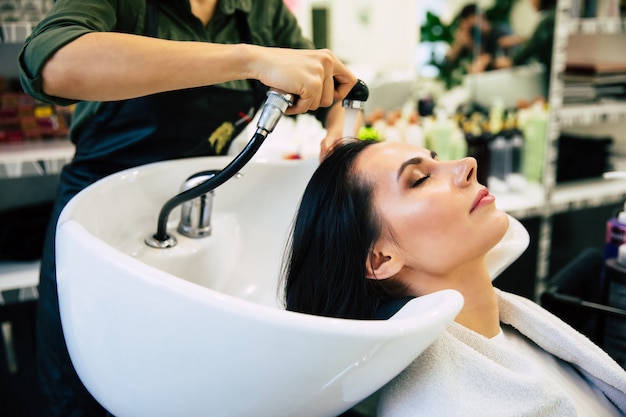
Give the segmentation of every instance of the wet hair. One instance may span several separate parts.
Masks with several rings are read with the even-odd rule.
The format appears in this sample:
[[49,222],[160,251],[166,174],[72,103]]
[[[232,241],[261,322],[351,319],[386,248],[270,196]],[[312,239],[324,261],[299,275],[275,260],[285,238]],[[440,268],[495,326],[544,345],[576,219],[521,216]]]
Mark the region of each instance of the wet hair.
[[319,166],[311,178],[303,194],[293,227],[290,243],[283,267],[282,276],[285,286],[285,300],[287,310],[324,316],[357,319],[370,319],[375,317],[377,308],[386,301],[392,299],[393,285],[391,279],[379,280],[368,279],[366,265],[373,245],[381,234],[381,225],[372,204],[373,186],[355,173],[354,162],[361,151],[377,141],[366,140],[352,142],[338,146]]

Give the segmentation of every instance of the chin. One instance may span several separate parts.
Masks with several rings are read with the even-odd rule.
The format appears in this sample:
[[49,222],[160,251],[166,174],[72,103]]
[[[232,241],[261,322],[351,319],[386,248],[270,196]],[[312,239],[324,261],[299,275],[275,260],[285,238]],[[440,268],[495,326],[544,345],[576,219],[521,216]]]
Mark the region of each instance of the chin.
[[504,236],[508,230],[509,226],[509,215],[505,212],[500,210],[496,210],[493,222],[494,227],[498,227],[499,233],[496,243],[498,243]]

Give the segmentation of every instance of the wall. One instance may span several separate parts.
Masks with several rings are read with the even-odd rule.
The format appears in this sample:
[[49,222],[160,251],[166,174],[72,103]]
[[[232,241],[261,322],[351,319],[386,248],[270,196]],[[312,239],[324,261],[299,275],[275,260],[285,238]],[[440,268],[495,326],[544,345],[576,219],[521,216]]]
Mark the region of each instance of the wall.
[[[345,0],[333,2],[329,0],[288,0],[289,4],[298,18],[306,36],[313,38],[313,29],[311,23],[311,8],[328,8],[329,22],[329,41],[327,46],[351,66],[358,75],[365,79],[372,75],[395,72],[417,74],[424,61],[423,57],[418,56],[419,28],[427,11],[431,11],[442,18],[443,22],[450,22],[458,12],[470,0],[389,0],[384,2],[372,0]],[[528,37],[533,31],[540,17],[529,0],[517,0],[511,14],[511,27],[514,33]],[[495,0],[476,0],[477,4],[484,8],[491,6]]]
[[326,7],[329,12],[329,47],[360,76],[375,73],[416,71],[415,52],[419,34],[419,0],[388,0],[383,2],[374,0],[345,0],[332,2],[328,0],[299,0],[295,12],[300,20],[303,32],[311,38],[312,32],[310,20],[310,10],[314,7]]

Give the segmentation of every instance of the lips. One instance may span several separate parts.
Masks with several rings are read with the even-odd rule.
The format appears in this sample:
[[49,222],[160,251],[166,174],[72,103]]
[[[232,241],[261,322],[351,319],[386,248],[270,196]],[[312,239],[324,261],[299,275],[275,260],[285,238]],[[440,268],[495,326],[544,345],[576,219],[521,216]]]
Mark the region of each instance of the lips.
[[495,201],[495,197],[489,193],[489,191],[485,188],[481,188],[478,193],[473,203],[471,208],[470,213],[474,211],[480,207],[484,205],[489,204]]

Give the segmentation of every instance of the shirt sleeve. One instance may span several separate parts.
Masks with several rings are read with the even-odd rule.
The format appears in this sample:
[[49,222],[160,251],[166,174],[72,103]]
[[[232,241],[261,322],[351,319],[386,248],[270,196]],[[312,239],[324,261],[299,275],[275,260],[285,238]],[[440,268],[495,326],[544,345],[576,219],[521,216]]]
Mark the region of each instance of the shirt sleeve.
[[[521,46],[515,53],[512,58],[514,65],[518,65],[526,63],[530,59],[539,55],[544,50],[551,47],[550,39],[554,28],[554,20],[549,18],[545,18],[539,22],[535,30],[528,41]],[[551,55],[551,50],[547,52]]]
[[36,26],[19,53],[18,61],[20,81],[25,92],[40,100],[62,105],[67,105],[76,101],[47,95],[43,92],[41,72],[46,62],[53,56],[55,52],[68,43],[87,33],[98,31],[109,31],[117,25],[115,0],[58,0],[44,19]]

